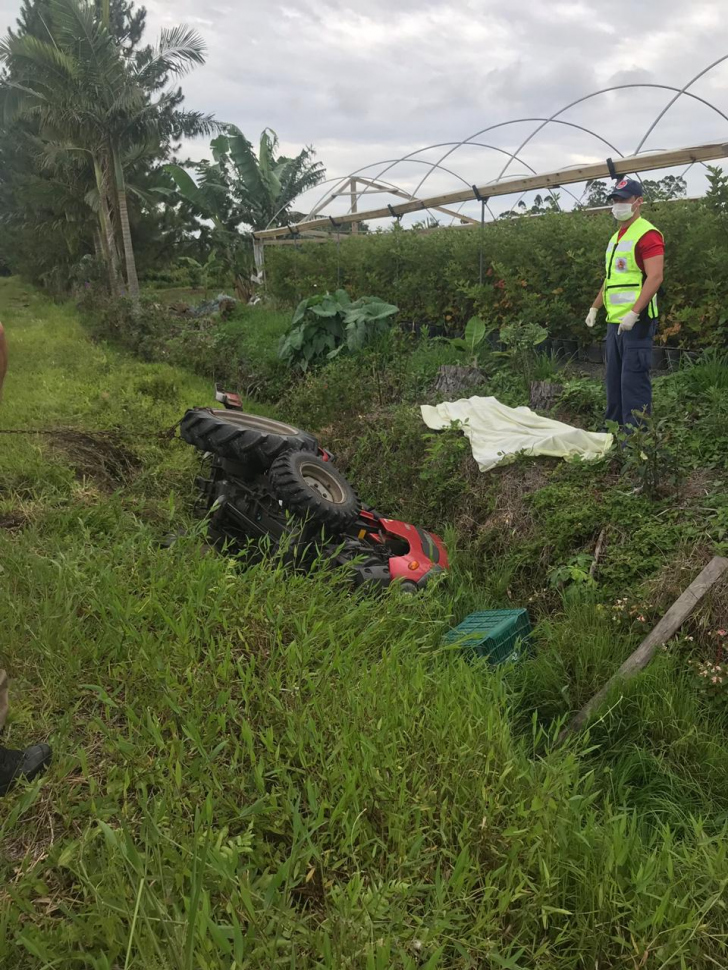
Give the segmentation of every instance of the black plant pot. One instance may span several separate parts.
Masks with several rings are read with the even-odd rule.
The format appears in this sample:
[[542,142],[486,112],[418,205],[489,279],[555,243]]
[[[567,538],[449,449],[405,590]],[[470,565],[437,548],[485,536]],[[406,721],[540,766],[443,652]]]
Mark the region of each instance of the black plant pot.
[[586,362],[601,364],[603,360],[602,344],[594,343],[587,346],[580,348],[579,359]]
[[577,340],[567,339],[563,339],[561,342],[561,354],[562,358],[568,361],[573,359],[578,355],[579,347]]
[[668,366],[667,358],[664,349],[660,347],[653,347],[652,352],[652,369],[657,370],[666,370]]
[[665,347],[664,350],[667,366],[669,370],[674,371],[679,369],[683,355],[681,348]]
[[486,341],[492,351],[504,351],[505,346],[500,339],[500,332],[498,329],[487,334]]

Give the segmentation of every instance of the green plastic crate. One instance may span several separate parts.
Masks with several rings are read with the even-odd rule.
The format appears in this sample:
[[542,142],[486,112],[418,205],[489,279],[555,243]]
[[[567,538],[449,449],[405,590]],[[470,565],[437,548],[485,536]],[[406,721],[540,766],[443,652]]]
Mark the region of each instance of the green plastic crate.
[[528,644],[528,639],[531,633],[531,626],[528,614],[525,609],[474,612],[466,617],[464,621],[447,633],[444,640],[445,644],[458,644],[467,652],[480,657],[486,657],[490,664],[495,665],[520,659]]

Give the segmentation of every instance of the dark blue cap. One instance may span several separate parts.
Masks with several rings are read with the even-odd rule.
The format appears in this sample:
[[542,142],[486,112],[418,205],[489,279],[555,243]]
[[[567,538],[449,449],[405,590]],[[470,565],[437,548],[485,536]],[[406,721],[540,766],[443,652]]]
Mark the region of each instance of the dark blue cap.
[[639,197],[643,196],[643,186],[638,180],[624,178],[616,184],[609,197],[610,199],[627,199],[633,197]]

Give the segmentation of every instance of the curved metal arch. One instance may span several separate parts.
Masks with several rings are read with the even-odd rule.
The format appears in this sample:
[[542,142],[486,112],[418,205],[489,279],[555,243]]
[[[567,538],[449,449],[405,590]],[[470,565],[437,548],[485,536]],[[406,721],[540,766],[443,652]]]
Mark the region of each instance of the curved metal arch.
[[[385,186],[396,190],[407,195],[408,198],[413,201],[422,201],[412,194],[406,189],[401,186],[384,179],[376,178],[371,180],[374,181],[380,182]],[[453,173],[446,169],[444,170],[458,178],[466,185],[470,184],[463,178],[455,173]],[[486,202],[486,206],[495,220],[495,217]],[[425,206],[425,208],[428,213],[432,211],[430,207]],[[364,193],[358,193],[356,198],[358,198]],[[343,180],[345,183],[346,179],[353,176],[348,176]],[[352,211],[350,207],[349,213]],[[378,162],[373,164],[379,164]]]
[[[558,122],[558,116],[573,107],[597,96],[617,90],[640,88],[651,88],[674,91],[681,90],[670,85],[647,83],[638,82],[629,84],[609,86],[575,100],[557,111],[549,119],[535,119],[525,118],[503,123],[496,126],[490,126],[473,133],[437,160],[433,165],[439,165],[452,153],[475,138],[494,128],[507,124],[533,120],[539,120],[543,122],[530,133],[513,154],[514,158],[547,124]],[[707,106],[717,113],[728,122],[728,116],[710,102],[686,90],[685,95]],[[495,181],[500,181],[511,163],[509,159]],[[423,178],[414,191],[418,193],[426,180],[433,172],[429,172]]]
[[691,86],[702,77],[720,64],[728,59],[728,53],[716,60],[693,77],[683,88],[679,90],[662,110],[654,120],[650,126],[635,150],[635,154],[639,153],[647,139],[665,115],[681,96],[686,93]]
[[[510,152],[497,146],[493,146],[478,142],[471,142],[472,145],[489,149],[506,154],[510,155]],[[396,165],[396,161],[407,161],[418,164],[431,164],[424,160],[416,159],[411,156],[418,153],[414,152],[404,159],[394,160]],[[536,170],[522,159],[516,159],[527,169],[532,173],[536,175]],[[387,183],[386,180],[381,178],[381,176],[373,176],[372,180],[380,181],[391,185],[394,183]],[[471,183],[455,173],[449,173],[453,174],[463,182],[463,184],[470,185]],[[443,147],[449,144],[455,144],[453,141],[448,143],[442,143],[439,145],[429,147]],[[365,190],[356,194],[356,201],[365,194]],[[575,200],[578,201],[575,195],[570,190],[565,189]],[[489,206],[486,202],[486,206],[495,221],[495,217]],[[459,212],[464,204],[464,202],[459,204],[457,211]],[[548,189],[546,190],[554,197],[553,189]],[[379,161],[371,164],[386,164],[386,162]],[[441,167],[443,171],[449,172],[449,170]],[[389,171],[392,166],[389,168],[384,170],[385,172]],[[413,195],[410,198],[414,199],[417,197]],[[353,211],[350,207],[349,214]],[[428,149],[421,149],[418,151],[426,150]],[[400,190],[404,192],[408,190]]]
[[[423,201],[418,199],[406,189],[397,184],[384,179],[376,179],[391,188],[407,195],[410,200]],[[317,185],[321,185],[333,182],[343,186],[348,179],[355,176],[356,172],[349,175],[341,177],[333,177],[322,181]],[[288,205],[284,205],[272,216],[265,228],[268,229],[280,214]],[[461,176],[449,169],[443,167],[443,170],[454,177],[459,179],[466,185],[470,184]],[[427,212],[431,212],[430,207],[424,206]],[[357,172],[361,172],[364,169],[358,169]],[[381,164],[380,162],[376,162],[372,164]],[[371,167],[366,165],[364,168]],[[325,198],[325,195],[319,198]]]
[[[386,164],[390,161],[397,161],[395,160],[380,160],[360,167],[344,176],[325,181],[334,181],[338,182],[343,186],[347,180],[355,177],[375,165]],[[458,179],[464,184],[469,186],[471,184],[459,174],[443,166],[438,165],[437,167],[448,174]],[[323,193],[315,202],[313,208],[308,214],[307,218],[311,218],[315,209],[321,204],[327,193]],[[412,199],[416,199],[416,196],[412,195],[406,190],[395,184],[390,182],[389,185],[407,193]],[[372,180],[387,181],[378,176],[372,176]],[[363,191],[356,194],[357,201],[364,193]],[[431,164],[421,160],[412,160],[422,164]],[[385,173],[389,169],[384,169]]]
[[[724,120],[728,121],[728,116],[710,102],[698,96],[686,91],[681,91],[673,86],[640,82],[623,85],[612,86],[578,99],[558,111],[550,120],[552,120],[565,111],[594,97],[617,90],[636,88],[652,88],[678,91],[678,95],[683,93],[709,107],[721,116]],[[517,149],[519,153],[548,122],[546,122],[534,130]],[[507,162],[500,174],[501,179],[511,162]],[[419,191],[419,185],[415,191]]]
[[[437,143],[416,150],[394,161],[380,173],[380,177],[388,172],[397,164],[411,159],[415,155],[439,147],[455,146],[436,162],[432,164],[439,167],[442,161],[464,144],[476,144],[472,139],[493,130],[515,124],[536,121],[552,122],[583,131],[599,140],[622,157],[622,153],[606,139],[597,133],[586,127],[572,122],[554,119],[546,119],[539,117],[526,117],[497,123],[475,133],[464,141],[456,142]],[[503,153],[508,154],[511,161],[515,160],[525,165],[527,164],[519,157],[519,150],[514,152],[490,146]],[[431,173],[431,172],[424,177],[415,190],[417,193]],[[498,181],[499,177],[488,182],[488,184]]]
[[[431,163],[413,158],[416,155],[434,148],[463,145],[463,142],[445,142],[434,144],[420,148],[397,159],[381,160],[367,164],[338,179],[330,179],[318,184],[325,184],[331,181],[339,181],[343,184],[348,179],[353,177],[371,167],[382,164],[388,166],[372,178],[381,180],[384,175],[399,163],[409,161],[421,164],[433,164],[438,168],[460,179],[465,184],[471,184],[461,176],[445,168],[438,163]],[[555,121],[557,123],[583,131],[597,138],[622,157],[621,152],[606,139],[584,126],[565,121]],[[513,158],[514,154],[500,147],[472,141],[467,143],[490,149]],[[527,118],[499,123],[486,130],[491,130],[508,125],[525,121],[541,121],[546,119],[538,118]],[[537,171],[516,155],[514,159],[522,164],[532,172]],[[322,202],[326,192],[314,202],[314,209]],[[356,193],[357,201],[365,192]],[[571,197],[576,198],[570,191]],[[497,180],[490,180],[489,184]]]
[[[401,162],[414,162],[424,164],[431,164],[424,160],[415,159],[412,157],[422,151],[437,147],[443,147],[458,144],[455,142],[445,142],[423,148],[409,154],[395,161],[395,165]],[[468,145],[489,149],[510,156],[513,154],[506,149],[481,142],[469,142]],[[537,170],[520,157],[516,156],[515,159],[533,174],[537,174]],[[564,190],[576,200],[576,196],[568,189],[564,186]],[[621,156],[621,152],[617,149],[610,145],[617,153]],[[547,188],[548,192],[553,195],[553,189]],[[384,170],[384,174],[395,166],[390,166],[390,168]],[[486,184],[492,184],[495,180],[490,180]],[[380,179],[382,176],[374,176],[375,179]],[[465,180],[467,184],[471,184]]]
[[[316,184],[321,185],[328,184],[333,182],[342,183],[345,181],[345,177],[332,177],[324,180]],[[285,208],[287,207],[288,203],[281,207],[271,218],[264,228],[267,230]]]
[[[378,176],[374,176],[371,180],[381,182],[385,185],[396,189],[406,194],[410,200],[422,201],[405,189],[398,185]],[[448,169],[441,167],[443,171],[448,173],[459,179],[466,185],[470,186],[470,183],[460,175]],[[486,207],[495,221],[495,215],[486,201]],[[429,164],[423,160],[411,159],[411,161],[421,164]],[[355,195],[357,200],[367,191],[365,190]],[[345,182],[347,178],[355,177],[356,173],[352,173],[350,176],[346,176],[341,182]],[[425,206],[426,211],[431,212],[430,207]],[[371,165],[382,164],[382,162],[371,163]],[[357,173],[362,171],[364,169],[358,169]],[[462,207],[463,203],[461,203],[458,212]],[[353,211],[350,206],[349,213]],[[364,166],[367,168],[372,166]]]

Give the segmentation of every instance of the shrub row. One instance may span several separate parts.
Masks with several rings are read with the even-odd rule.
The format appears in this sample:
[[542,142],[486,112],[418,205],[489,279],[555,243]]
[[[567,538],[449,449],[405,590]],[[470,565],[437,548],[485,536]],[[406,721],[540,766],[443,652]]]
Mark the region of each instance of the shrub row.
[[[552,336],[588,342],[592,337],[583,322],[603,278],[603,253],[615,224],[609,214],[589,215],[577,211],[502,221],[477,229],[444,230],[425,235],[399,229],[354,237],[337,246],[334,242],[296,247],[269,247],[266,251],[267,276],[270,295],[289,305],[313,293],[345,287],[353,298],[373,292],[400,307],[401,317],[415,325],[446,326],[457,333],[474,313],[495,329],[514,320],[545,325]],[[728,224],[724,215],[704,202],[677,201],[650,205],[644,214],[664,232],[666,243],[666,278],[661,301],[661,340],[669,345],[697,349],[712,345],[725,345],[728,338],[728,310],[723,308],[728,287]],[[484,259],[484,283],[478,282],[481,245]]]

